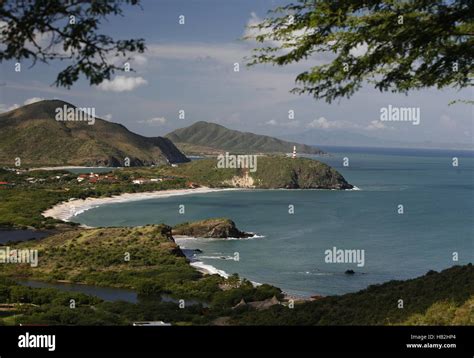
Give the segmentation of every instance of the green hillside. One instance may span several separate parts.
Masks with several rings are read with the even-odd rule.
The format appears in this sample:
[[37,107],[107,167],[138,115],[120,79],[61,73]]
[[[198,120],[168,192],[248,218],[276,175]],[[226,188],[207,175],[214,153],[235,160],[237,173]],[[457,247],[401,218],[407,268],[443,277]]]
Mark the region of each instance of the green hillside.
[[20,158],[23,166],[57,166],[61,165],[110,166],[122,166],[126,157],[130,159],[130,166],[149,165],[170,162],[186,162],[187,158],[179,151],[169,139],[160,137],[154,138],[148,138],[131,132],[122,125],[96,118],[93,126],[83,121],[56,121],[56,108],[70,107],[77,108],[70,104],[59,100],[45,100],[21,107],[0,115],[0,164],[13,166],[15,158]]
[[[425,275],[414,279],[403,281],[391,281],[377,285],[372,285],[363,290],[338,296],[329,296],[310,302],[295,304],[294,309],[289,309],[283,306],[274,306],[265,311],[256,311],[250,310],[235,315],[232,324],[257,325],[427,325],[474,325],[474,318],[472,304],[474,297],[474,268],[471,264],[461,266],[454,266],[440,272],[430,271]],[[403,308],[399,307],[399,299],[403,300]]]
[[347,182],[341,174],[326,164],[309,158],[291,158],[283,156],[257,156],[257,169],[253,172],[249,170],[226,168],[218,168],[217,164],[218,160],[214,158],[204,159],[190,162],[175,168],[169,167],[161,169],[165,174],[181,177],[198,184],[213,187],[236,187],[270,189],[284,188],[291,189],[350,189],[354,187]]
[[232,130],[220,125],[203,121],[199,121],[188,127],[178,129],[164,136],[175,143],[182,151],[189,155],[196,154],[206,154],[210,155],[220,153],[226,151],[234,153],[242,153],[246,154],[253,153],[291,153],[294,145],[299,153],[312,154],[322,154],[323,152],[317,148],[302,144],[281,140],[273,137],[246,132],[241,132],[236,130]]

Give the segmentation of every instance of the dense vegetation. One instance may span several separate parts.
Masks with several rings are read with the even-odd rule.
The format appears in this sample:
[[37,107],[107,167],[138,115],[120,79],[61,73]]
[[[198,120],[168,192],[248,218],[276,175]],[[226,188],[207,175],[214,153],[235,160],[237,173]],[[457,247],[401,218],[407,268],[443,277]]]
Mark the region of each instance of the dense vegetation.
[[276,153],[291,153],[295,145],[299,153],[314,154],[323,154],[321,150],[311,146],[297,143],[284,141],[277,138],[229,129],[218,124],[200,121],[188,127],[178,129],[164,136],[169,139],[174,143],[185,153],[191,155],[213,154],[227,152],[248,154],[255,153],[263,154]]
[[[470,264],[465,266],[456,266],[438,273],[430,272],[424,276],[409,281],[393,281],[380,285],[375,285],[361,291],[340,296],[329,296],[311,302],[295,303],[294,308],[288,307],[288,303],[278,304],[264,310],[257,310],[249,306],[232,309],[234,305],[242,299],[249,301],[263,300],[274,295],[281,298],[278,290],[266,284],[255,289],[248,281],[242,281],[236,276],[232,276],[213,293],[210,305],[197,304],[179,308],[176,303],[161,301],[154,291],[142,292],[137,304],[120,301],[110,302],[79,293],[65,292],[48,288],[32,288],[21,286],[12,280],[0,276],[0,324],[50,324],[119,325],[130,324],[135,321],[152,320],[162,320],[176,324],[224,324],[253,325],[397,325],[474,325],[474,311],[472,307],[474,300],[474,271]],[[222,282],[222,278],[213,276],[208,278],[208,287],[215,287],[212,281]],[[404,308],[398,308],[398,299],[404,299]],[[75,299],[76,308],[70,309],[70,299]]]
[[[296,305],[294,309],[290,310],[282,306],[274,306],[267,310],[256,312],[248,312],[234,318],[233,323],[237,324],[264,325],[379,325],[396,324],[474,324],[472,301],[474,297],[474,268],[471,264],[463,266],[455,266],[438,273],[433,271],[428,272],[425,276],[405,281],[392,281],[378,285],[373,285],[361,291],[338,296],[328,296],[312,302],[308,302]],[[399,299],[403,299],[403,308],[399,308]]]
[[[407,93],[412,90],[427,88],[468,88],[472,86],[474,35],[473,2],[464,0],[438,1],[354,0],[350,1],[318,0],[297,0],[274,8],[264,20],[251,24],[248,37],[255,39],[259,44],[249,64],[270,64],[284,67],[302,61],[306,69],[296,76],[297,87],[291,91],[300,94],[310,94],[316,99],[330,102],[350,97],[368,83],[381,91]],[[308,59],[317,59],[316,64],[304,61]],[[474,103],[469,99],[465,100],[469,103]]]

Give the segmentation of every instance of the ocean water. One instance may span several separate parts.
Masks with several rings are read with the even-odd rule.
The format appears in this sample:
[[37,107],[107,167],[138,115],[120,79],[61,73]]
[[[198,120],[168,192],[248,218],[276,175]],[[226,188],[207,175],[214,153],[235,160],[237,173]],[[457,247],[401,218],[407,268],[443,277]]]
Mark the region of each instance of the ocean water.
[[[75,217],[75,221],[92,226],[143,225],[153,223],[171,224],[214,217],[228,217],[235,221],[239,229],[254,232],[264,237],[244,240],[190,239],[181,243],[187,248],[200,248],[203,252],[196,257],[205,264],[230,273],[236,273],[255,282],[273,284],[290,293],[302,296],[340,294],[360,290],[371,284],[381,283],[389,280],[414,278],[431,270],[440,270],[456,264],[474,262],[474,159],[473,152],[455,151],[332,148],[332,156],[315,158],[328,163],[341,172],[347,181],[361,189],[350,191],[313,190],[249,190],[201,194],[106,205],[85,212]],[[364,250],[364,266],[359,266],[355,263],[326,263],[325,251],[334,248],[346,250],[355,249]],[[452,167],[452,157],[459,157],[459,167]],[[185,215],[180,215],[177,209],[180,204],[185,205]],[[398,205],[404,205],[404,214],[398,214]],[[344,156],[349,159],[349,167],[343,167]],[[344,274],[347,269],[355,270],[355,275]],[[289,205],[294,205],[294,214],[289,214]],[[239,261],[233,259],[237,252]]]

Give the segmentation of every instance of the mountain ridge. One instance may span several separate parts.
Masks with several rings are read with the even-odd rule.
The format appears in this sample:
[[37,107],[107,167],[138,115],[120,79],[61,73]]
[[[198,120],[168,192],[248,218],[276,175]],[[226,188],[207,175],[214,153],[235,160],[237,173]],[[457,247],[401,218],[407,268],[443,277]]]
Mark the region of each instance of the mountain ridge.
[[0,114],[0,129],[2,133],[0,140],[0,163],[7,163],[12,164],[16,158],[20,158],[23,165],[48,165],[123,166],[125,158],[130,158],[130,166],[138,166],[165,163],[179,163],[190,161],[168,138],[158,137],[145,137],[130,131],[123,125],[95,117],[93,125],[83,121],[59,121],[55,119],[58,108],[81,108],[60,100],[43,100]]
[[266,135],[262,135],[230,129],[219,124],[203,121],[198,121],[188,127],[177,129],[164,136],[175,143],[178,148],[189,154],[197,154],[205,152],[205,154],[218,154],[223,152],[268,154],[283,153],[289,153],[293,151],[293,146],[296,146],[297,152],[308,154],[325,154],[322,150],[311,146],[294,142],[290,142]]

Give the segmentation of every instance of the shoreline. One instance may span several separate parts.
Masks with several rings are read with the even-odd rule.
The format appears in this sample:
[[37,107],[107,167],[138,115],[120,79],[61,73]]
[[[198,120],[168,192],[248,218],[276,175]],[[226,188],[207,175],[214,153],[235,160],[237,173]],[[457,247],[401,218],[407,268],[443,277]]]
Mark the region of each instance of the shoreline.
[[[230,276],[228,273],[213,266],[205,263],[201,259],[191,256],[185,254],[189,262],[190,266],[191,266],[203,274],[211,275],[216,274],[224,278],[228,278]],[[194,251],[194,248],[186,247],[187,241],[190,239],[197,239],[194,237],[183,235],[177,235],[172,237],[177,245],[181,250],[189,250]]]
[[[124,193],[116,196],[97,198],[75,199],[59,203],[41,213],[43,217],[48,217],[67,222],[70,222],[70,219],[88,210],[104,205],[137,201],[160,198],[166,198],[176,196],[195,194],[199,194],[224,191],[239,190],[238,188],[215,188],[202,187],[194,189],[174,189],[135,193]],[[86,227],[84,224],[82,227]]]
[[[215,188],[202,187],[194,189],[174,189],[135,193],[124,193],[116,196],[97,198],[75,199],[73,198],[68,201],[61,202],[46,210],[41,214],[45,217],[49,217],[67,222],[72,218],[88,210],[104,205],[137,201],[186,195],[228,191],[245,190],[247,188]],[[189,265],[203,274],[210,275],[216,274],[227,279],[230,275],[226,272],[197,258],[194,261],[190,259]],[[282,290],[283,294],[286,300],[305,301],[312,299],[309,297],[305,297],[297,296]],[[174,239],[180,249],[186,249],[181,239],[191,237],[179,237]],[[82,224],[80,226],[84,228],[93,228],[93,227]],[[261,285],[261,283],[250,281],[255,286]],[[294,189],[282,189],[285,190],[296,190]],[[313,189],[317,191],[322,189]]]
[[[222,277],[227,279],[231,275],[229,273],[214,266],[208,263],[205,263],[202,259],[198,257],[194,257],[186,255],[189,261],[189,264],[198,271],[205,275],[211,275],[216,274]],[[286,291],[282,289],[283,296],[285,301],[304,302],[311,301],[313,300],[312,296],[305,296],[293,294]],[[182,235],[178,235],[174,237],[175,243],[179,246],[181,250],[190,250],[194,251],[196,249],[186,246],[190,240],[198,239],[194,237]],[[249,280],[255,288],[263,284],[255,281]],[[322,297],[324,296],[317,294],[313,295]]]

